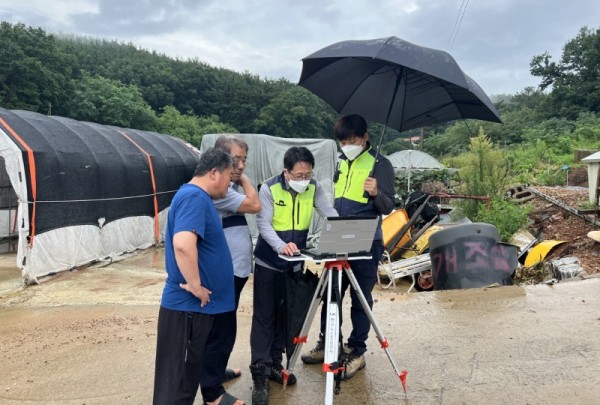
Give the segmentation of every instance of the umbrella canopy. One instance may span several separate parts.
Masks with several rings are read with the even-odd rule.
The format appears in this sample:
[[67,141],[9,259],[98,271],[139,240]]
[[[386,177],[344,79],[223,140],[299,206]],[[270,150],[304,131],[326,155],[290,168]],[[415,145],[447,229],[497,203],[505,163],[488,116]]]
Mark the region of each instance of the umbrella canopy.
[[304,58],[299,85],[303,86],[321,98],[341,114],[358,113],[365,118],[402,131],[448,121],[471,118],[501,123],[498,113],[490,100],[477,83],[462,71],[452,56],[446,52],[416,45],[395,37],[378,39],[344,41],[326,47]]
[[444,169],[444,166],[436,159],[432,156],[424,152],[416,150],[402,150],[387,156],[388,159],[396,171],[423,170],[431,170]]
[[430,170],[439,170],[444,169],[444,166],[432,156],[424,152],[415,150],[402,150],[404,151],[399,151],[392,154],[387,157],[392,164],[396,173],[403,173],[407,174],[407,192],[410,192],[411,188],[411,178],[413,170],[419,171]]

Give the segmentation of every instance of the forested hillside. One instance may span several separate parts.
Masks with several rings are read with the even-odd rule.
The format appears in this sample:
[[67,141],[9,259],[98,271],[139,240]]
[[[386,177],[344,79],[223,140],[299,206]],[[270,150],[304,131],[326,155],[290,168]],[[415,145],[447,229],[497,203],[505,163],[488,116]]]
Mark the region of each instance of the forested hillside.
[[[281,137],[330,137],[336,114],[331,108],[310,92],[285,79],[265,79],[248,72],[242,74],[202,63],[202,54],[195,60],[180,60],[138,48],[134,45],[83,37],[55,35],[38,28],[2,22],[0,26],[0,106],[10,109],[23,109],[102,123],[168,133],[198,144],[203,133],[218,132],[265,133]],[[575,38],[568,42],[559,61],[554,61],[548,53],[531,57],[531,73],[540,78],[540,88],[527,88],[514,95],[492,95],[505,124],[470,121],[452,123],[401,134],[389,130],[382,151],[388,153],[411,147],[419,147],[439,158],[459,155],[469,151],[470,140],[482,132],[493,143],[507,152],[512,176],[528,173],[540,160],[545,168],[569,163],[574,147],[595,148],[600,147],[600,31],[583,27]],[[406,137],[422,134],[425,138],[423,144],[415,146],[406,142]],[[371,124],[372,139],[378,138],[382,126]]]
[[197,143],[202,133],[223,131],[234,132],[258,132],[284,137],[324,137],[329,135],[336,115],[327,105],[309,92],[284,79],[268,80],[249,73],[240,74],[226,69],[212,67],[198,60],[179,60],[138,48],[133,45],[82,37],[52,35],[39,28],[1,22],[0,27],[0,39],[3,45],[0,49],[0,106],[10,109],[23,109],[101,123],[169,133]]

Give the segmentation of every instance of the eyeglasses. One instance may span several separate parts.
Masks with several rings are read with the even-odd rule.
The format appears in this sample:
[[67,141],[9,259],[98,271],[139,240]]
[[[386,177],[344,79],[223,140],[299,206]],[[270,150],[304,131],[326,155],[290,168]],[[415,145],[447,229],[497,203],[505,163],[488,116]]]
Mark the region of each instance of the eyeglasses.
[[313,174],[312,172],[306,173],[299,173],[295,174],[291,172],[288,172],[288,175],[289,173],[291,179],[298,181],[301,180],[309,180],[312,178]]

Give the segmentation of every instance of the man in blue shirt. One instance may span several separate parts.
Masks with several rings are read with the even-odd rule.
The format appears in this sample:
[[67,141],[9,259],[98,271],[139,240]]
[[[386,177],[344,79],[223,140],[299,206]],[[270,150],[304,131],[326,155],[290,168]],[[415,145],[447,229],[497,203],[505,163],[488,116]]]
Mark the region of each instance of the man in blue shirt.
[[205,352],[218,345],[232,346],[235,336],[234,324],[227,326],[227,319],[234,319],[230,314],[235,308],[232,260],[221,225],[221,221],[211,199],[224,197],[229,186],[232,169],[232,161],[228,154],[218,149],[210,149],[201,156],[192,179],[181,187],[172,200],[169,213],[165,239],[165,262],[167,277],[162,297],[158,321],[154,392],[153,404],[193,404],[201,379],[208,382],[213,375],[214,386],[204,384],[201,388],[203,398],[206,404],[228,404],[243,405],[243,401],[237,400],[225,391],[221,383],[226,367],[227,355],[210,365],[204,364]]

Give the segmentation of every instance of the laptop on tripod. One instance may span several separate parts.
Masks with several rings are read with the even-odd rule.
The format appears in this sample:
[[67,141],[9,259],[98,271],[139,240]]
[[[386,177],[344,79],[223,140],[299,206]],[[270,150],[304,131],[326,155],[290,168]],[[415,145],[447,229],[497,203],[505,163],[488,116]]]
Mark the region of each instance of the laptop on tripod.
[[372,256],[370,252],[377,225],[379,222],[379,218],[375,216],[371,217],[363,217],[351,216],[347,217],[328,217],[324,220],[317,248],[301,249],[301,254],[314,261],[329,259],[344,259],[361,257],[368,258]]

